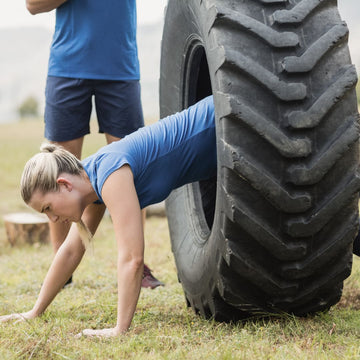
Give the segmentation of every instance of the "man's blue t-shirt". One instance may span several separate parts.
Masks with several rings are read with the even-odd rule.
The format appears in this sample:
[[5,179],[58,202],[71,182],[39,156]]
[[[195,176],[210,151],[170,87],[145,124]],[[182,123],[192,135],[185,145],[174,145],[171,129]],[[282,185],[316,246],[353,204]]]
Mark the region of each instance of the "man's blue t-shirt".
[[210,178],[216,174],[217,164],[214,108],[212,95],[183,111],[170,116],[150,126],[146,126],[127,136],[123,139],[101,148],[97,153],[87,158],[82,162],[85,170],[100,201],[102,201],[101,193],[103,185],[108,176],[125,164],[130,166],[133,173],[135,186],[141,208],[164,200],[172,190],[185,184]]
[[69,0],[56,9],[56,24],[50,54],[48,75],[52,76],[89,79],[118,80],[139,80],[139,65],[136,38],[136,28],[137,24],[136,13],[136,0]]

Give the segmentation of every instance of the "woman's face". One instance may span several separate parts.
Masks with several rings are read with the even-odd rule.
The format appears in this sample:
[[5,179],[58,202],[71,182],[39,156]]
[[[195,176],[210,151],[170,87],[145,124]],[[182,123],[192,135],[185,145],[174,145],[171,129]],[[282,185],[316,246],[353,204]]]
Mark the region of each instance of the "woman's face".
[[76,195],[76,193],[68,189],[66,186],[60,185],[59,189],[58,191],[50,192],[44,194],[40,190],[36,190],[33,194],[29,203],[32,208],[38,212],[46,214],[51,222],[59,222],[66,223],[77,222],[81,219],[82,211],[80,199]]

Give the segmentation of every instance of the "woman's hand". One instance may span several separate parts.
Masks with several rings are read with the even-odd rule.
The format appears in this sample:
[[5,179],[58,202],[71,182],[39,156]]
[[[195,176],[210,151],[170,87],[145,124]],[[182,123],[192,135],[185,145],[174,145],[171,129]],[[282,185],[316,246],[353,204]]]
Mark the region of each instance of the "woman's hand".
[[31,311],[30,311],[23,313],[12,313],[14,314],[0,316],[0,322],[5,322],[15,320],[15,323],[22,321],[23,321],[37,317],[36,316],[32,309]]
[[120,331],[116,328],[109,328],[107,329],[86,329],[84,330],[80,333],[76,335],[76,338],[79,338],[83,336],[105,338],[118,336],[120,333]]

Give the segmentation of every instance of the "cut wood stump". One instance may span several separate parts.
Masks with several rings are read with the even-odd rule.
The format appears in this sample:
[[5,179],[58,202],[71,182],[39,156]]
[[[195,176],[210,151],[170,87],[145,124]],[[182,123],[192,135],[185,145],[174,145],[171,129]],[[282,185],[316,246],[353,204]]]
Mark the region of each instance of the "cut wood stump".
[[12,246],[16,246],[25,244],[44,243],[49,243],[49,226],[48,219],[40,214],[22,213],[12,213],[4,216],[4,222],[7,236],[8,240]]

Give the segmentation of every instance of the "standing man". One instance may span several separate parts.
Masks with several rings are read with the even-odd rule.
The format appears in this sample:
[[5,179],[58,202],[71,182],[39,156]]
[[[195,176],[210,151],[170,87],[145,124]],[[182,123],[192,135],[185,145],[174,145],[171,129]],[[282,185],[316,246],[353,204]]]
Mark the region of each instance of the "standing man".
[[[92,98],[94,98],[100,132],[105,134],[107,143],[119,140],[144,125],[140,93],[140,76],[136,36],[137,21],[136,10],[136,0],[26,0],[27,9],[32,15],[56,9],[56,25],[50,52],[48,74],[46,86],[45,127],[45,136],[49,141],[60,145],[81,159],[84,136],[90,132],[89,122],[92,109]],[[50,227],[50,238],[55,253],[64,241],[69,231],[70,224],[52,223]],[[153,288],[163,284],[153,277],[145,264],[142,286]],[[97,210],[98,220],[95,228],[90,230],[95,231],[104,214],[105,206],[98,204],[94,204]]]

